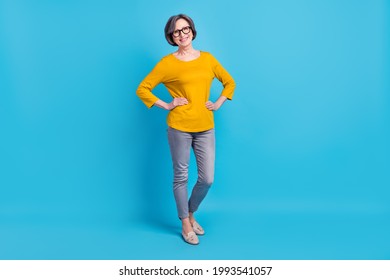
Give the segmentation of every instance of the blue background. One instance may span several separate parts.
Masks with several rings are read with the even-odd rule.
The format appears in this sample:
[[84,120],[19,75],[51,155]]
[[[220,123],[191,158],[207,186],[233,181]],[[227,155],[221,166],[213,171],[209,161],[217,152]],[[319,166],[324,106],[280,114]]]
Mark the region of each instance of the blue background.
[[[383,0],[291,1],[285,0],[241,1],[230,3],[222,0],[206,1],[134,1],[114,0],[98,1],[0,0],[0,259],[390,259],[390,253],[390,78],[390,2]],[[237,85],[234,100],[225,104],[215,115],[217,134],[217,158],[215,182],[197,217],[207,231],[199,246],[189,246],[182,241],[171,188],[172,168],[166,136],[166,111],[157,108],[147,109],[134,93],[138,84],[161,57],[175,50],[165,42],[163,28],[169,16],[183,12],[194,18],[198,33],[193,47],[212,53],[235,78]],[[153,92],[168,102],[170,96],[162,85]],[[218,97],[221,87],[216,81],[212,88],[212,100]],[[192,160],[190,180],[194,184],[196,170]]]

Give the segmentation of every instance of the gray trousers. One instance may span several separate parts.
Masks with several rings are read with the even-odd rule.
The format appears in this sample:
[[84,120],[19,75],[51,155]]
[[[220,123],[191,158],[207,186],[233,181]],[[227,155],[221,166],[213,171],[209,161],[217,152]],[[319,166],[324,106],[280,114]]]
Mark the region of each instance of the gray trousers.
[[[215,146],[215,138],[214,129],[196,133],[179,131],[168,126],[168,139],[172,158],[174,175],[173,182],[173,190],[179,218],[181,219],[189,217],[189,212],[194,213],[198,208],[200,204],[205,197],[209,189],[213,182],[214,178]],[[190,152],[192,146],[196,159],[198,174],[198,178],[188,201],[188,172],[190,157]]]

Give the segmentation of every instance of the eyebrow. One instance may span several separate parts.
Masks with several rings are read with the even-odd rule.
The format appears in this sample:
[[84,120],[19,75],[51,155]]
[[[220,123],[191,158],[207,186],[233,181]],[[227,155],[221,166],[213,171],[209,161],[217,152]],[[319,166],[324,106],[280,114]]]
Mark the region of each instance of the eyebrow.
[[185,28],[190,27],[190,25],[186,26],[182,27],[184,28],[179,29],[175,29],[174,32],[177,31],[181,30]]

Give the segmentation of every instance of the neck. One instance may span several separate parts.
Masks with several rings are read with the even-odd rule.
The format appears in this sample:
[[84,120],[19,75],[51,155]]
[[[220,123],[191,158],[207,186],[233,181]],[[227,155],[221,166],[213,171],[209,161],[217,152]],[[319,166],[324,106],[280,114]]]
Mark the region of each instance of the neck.
[[193,47],[191,46],[193,45],[189,45],[184,47],[179,47],[178,51],[177,52],[179,55],[183,56],[192,54],[194,51]]

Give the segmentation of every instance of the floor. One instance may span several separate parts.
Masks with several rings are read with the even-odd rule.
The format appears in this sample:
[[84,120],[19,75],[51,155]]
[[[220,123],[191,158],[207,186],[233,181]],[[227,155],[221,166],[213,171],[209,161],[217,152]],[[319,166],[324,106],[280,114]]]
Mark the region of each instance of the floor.
[[314,207],[309,212],[289,208],[276,210],[266,206],[247,208],[243,207],[235,208],[233,204],[229,209],[224,209],[217,205],[208,205],[197,216],[198,221],[206,229],[206,234],[200,237],[200,244],[196,246],[186,244],[181,238],[179,220],[166,218],[144,221],[130,220],[110,220],[54,219],[34,218],[14,220],[3,220],[0,224],[0,259],[101,259],[105,260],[132,259],[148,260],[153,259],[223,259],[257,259],[280,260],[334,259],[338,260],[349,259],[390,259],[390,233],[389,214],[379,208],[364,212],[360,209],[339,210],[333,209],[332,211]]

